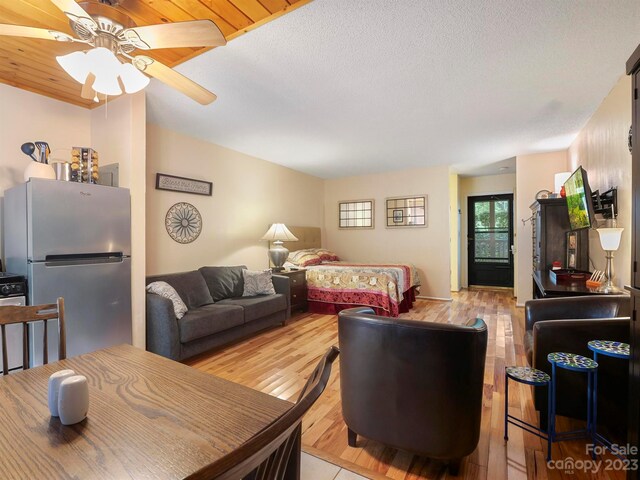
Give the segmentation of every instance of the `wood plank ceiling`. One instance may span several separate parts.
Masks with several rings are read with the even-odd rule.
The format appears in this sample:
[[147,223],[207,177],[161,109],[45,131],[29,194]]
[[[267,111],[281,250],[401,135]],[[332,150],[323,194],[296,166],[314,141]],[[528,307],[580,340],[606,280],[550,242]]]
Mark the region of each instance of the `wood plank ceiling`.
[[[218,25],[228,41],[313,0],[121,0],[116,8],[131,18],[138,26],[201,19],[211,19]],[[80,97],[81,85],[72,79],[58,64],[54,57],[87,48],[82,44],[72,44],[53,41],[0,36],[0,82],[86,108],[93,108],[100,105]],[[52,29],[74,35],[66,16],[48,0],[0,0],[0,23],[21,25]],[[208,48],[175,48],[142,52],[169,66],[173,67],[210,49]]]

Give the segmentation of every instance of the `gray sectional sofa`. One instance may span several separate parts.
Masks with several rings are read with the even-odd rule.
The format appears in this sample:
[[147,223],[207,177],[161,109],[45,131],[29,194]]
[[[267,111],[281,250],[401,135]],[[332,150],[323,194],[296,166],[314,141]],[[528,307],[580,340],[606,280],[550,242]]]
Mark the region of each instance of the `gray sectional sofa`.
[[243,297],[244,283],[242,271],[246,266],[207,266],[194,271],[152,276],[147,277],[146,284],[158,281],[167,282],[175,289],[188,308],[188,312],[178,321],[175,315],[172,303],[169,299],[150,293],[146,293],[146,340],[147,350],[175,360],[181,360],[233,341],[272,326],[285,323],[291,315],[289,277],[273,275],[272,280],[276,294]]

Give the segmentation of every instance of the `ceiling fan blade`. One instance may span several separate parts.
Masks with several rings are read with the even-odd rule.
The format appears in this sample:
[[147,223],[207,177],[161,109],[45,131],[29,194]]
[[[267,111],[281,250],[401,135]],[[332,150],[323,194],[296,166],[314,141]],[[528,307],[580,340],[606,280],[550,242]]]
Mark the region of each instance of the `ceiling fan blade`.
[[0,24],[0,35],[23,37],[32,38],[51,40],[66,41],[70,42],[75,40],[74,38],[67,34],[53,30],[25,26],[6,24]]
[[215,23],[210,20],[196,20],[181,22],[134,27],[125,30],[118,36],[137,48],[145,50],[167,48],[210,46],[226,46],[226,39]]
[[101,101],[106,99],[106,95],[97,92],[93,89],[93,85],[97,77],[91,72],[87,77],[86,81],[83,85],[81,92],[81,98],[88,99],[96,102]]
[[85,82],[82,87],[81,93],[81,97],[90,100],[94,100],[96,93],[92,88],[96,78],[95,74],[89,73]]
[[203,87],[169,67],[149,57],[140,55],[133,58],[133,65],[141,71],[150,76],[155,78],[188,96],[202,105],[207,105],[216,100],[217,96]]
[[89,14],[77,3],[73,0],[50,0],[53,4],[67,15],[72,21],[83,24],[86,27],[95,32],[98,26]]

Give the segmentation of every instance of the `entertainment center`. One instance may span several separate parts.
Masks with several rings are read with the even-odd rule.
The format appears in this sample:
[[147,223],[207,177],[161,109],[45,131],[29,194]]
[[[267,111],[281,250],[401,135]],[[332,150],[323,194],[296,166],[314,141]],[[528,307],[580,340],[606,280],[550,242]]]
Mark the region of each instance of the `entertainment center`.
[[[552,268],[554,262],[560,262],[564,269],[567,265],[567,233],[571,230],[566,198],[561,198],[537,199],[530,207],[532,211],[532,243],[533,247],[532,256],[532,272],[534,276],[533,289],[533,298],[539,298],[543,296],[543,290],[536,280],[536,272],[541,272],[546,279],[547,272]],[[588,229],[583,229],[574,232],[576,235],[575,270],[589,270],[589,262]],[[542,275],[537,275],[542,279]]]

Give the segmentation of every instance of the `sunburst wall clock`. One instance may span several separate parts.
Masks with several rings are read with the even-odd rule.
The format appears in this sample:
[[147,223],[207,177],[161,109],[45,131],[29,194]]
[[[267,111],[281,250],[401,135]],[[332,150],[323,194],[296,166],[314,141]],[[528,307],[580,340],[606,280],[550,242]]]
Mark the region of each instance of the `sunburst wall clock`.
[[173,205],[168,211],[165,218],[165,225],[167,232],[174,241],[183,244],[187,244],[192,242],[198,238],[202,230],[202,218],[196,207],[191,204],[185,202],[181,202]]

